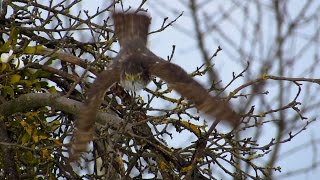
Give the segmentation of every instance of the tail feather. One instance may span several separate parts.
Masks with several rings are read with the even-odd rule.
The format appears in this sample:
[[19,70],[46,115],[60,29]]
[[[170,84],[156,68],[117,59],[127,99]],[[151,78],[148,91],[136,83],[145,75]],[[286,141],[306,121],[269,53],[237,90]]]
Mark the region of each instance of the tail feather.
[[115,27],[115,33],[118,39],[120,44],[122,47],[127,43],[132,43],[137,44],[135,43],[140,42],[146,45],[148,32],[151,19],[147,16],[142,14],[135,14],[131,13],[127,14],[119,13],[114,13],[113,16]]

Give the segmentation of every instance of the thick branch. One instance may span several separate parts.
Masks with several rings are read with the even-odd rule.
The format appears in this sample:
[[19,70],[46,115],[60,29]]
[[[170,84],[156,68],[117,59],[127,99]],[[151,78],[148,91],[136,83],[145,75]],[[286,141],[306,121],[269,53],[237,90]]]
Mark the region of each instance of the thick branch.
[[[13,114],[17,112],[23,112],[40,107],[49,106],[56,109],[75,115],[79,114],[79,110],[83,103],[55,94],[45,93],[29,93],[21,96],[13,100],[4,103],[0,105],[0,114],[7,116]],[[111,114],[107,113],[98,113],[97,117],[96,122],[102,125],[109,125],[116,129],[122,127],[124,123],[123,119]],[[127,127],[127,130],[132,128]]]

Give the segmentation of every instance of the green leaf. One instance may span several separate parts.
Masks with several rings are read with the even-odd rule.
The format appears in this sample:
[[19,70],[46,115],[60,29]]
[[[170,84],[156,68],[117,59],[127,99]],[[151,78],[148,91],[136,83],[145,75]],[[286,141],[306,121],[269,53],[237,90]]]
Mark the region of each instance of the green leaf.
[[40,70],[35,73],[37,76],[37,77],[46,78],[50,77],[52,74],[52,73],[46,71]]
[[10,79],[9,83],[10,81],[10,84],[14,84],[20,81],[21,77],[19,74],[13,74],[15,75],[11,75]]
[[7,69],[8,65],[8,63],[0,63],[1,68],[0,71],[1,73]]
[[14,95],[14,91],[12,87],[8,86],[4,86],[2,89],[2,92],[4,97],[8,96],[13,97]]
[[26,151],[24,151],[21,155],[21,160],[25,163],[30,165],[34,165],[38,163],[36,158],[34,156],[32,152],[28,150]]
[[14,27],[12,27],[8,41],[5,42],[0,48],[0,52],[6,52],[10,50],[10,46],[13,48],[11,49],[15,48],[17,42],[18,36],[18,30]]
[[41,82],[38,82],[40,86],[40,87],[47,88],[48,86],[48,82],[44,81],[39,81]]
[[12,38],[12,42],[11,45],[13,49],[16,47],[17,42],[18,38],[18,33],[19,35],[18,29],[17,29],[14,27],[13,26],[11,33],[10,34],[10,38]]
[[48,88],[48,92],[53,94],[56,93],[57,93],[57,91],[55,87],[54,86],[50,86],[52,87]]
[[21,85],[22,84],[25,84],[26,87],[31,87],[33,83],[32,81],[28,80],[20,80]]
[[43,46],[41,45],[37,45],[39,46],[28,46],[24,49],[24,53],[29,54],[33,54],[39,52],[43,49]]
[[30,139],[31,136],[27,133],[26,133],[22,136],[21,141],[21,143],[24,144],[28,143]]

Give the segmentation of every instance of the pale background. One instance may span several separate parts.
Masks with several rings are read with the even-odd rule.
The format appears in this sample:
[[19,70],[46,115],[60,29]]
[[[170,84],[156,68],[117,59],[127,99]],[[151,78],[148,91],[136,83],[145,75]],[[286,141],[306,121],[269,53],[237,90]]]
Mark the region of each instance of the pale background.
[[[193,25],[189,17],[190,12],[187,7],[186,1],[156,0],[149,0],[143,7],[147,9],[152,18],[151,31],[158,29],[161,25],[164,17],[169,17],[169,21],[175,19],[184,10],[184,15],[171,27],[160,33],[153,34],[149,36],[149,48],[155,53],[165,59],[171,54],[172,45],[176,45],[176,51],[172,62],[179,65],[189,72],[191,72],[202,64],[200,54],[196,48],[197,45],[194,39]],[[303,170],[303,168],[311,164],[312,161],[319,163],[320,159],[317,152],[320,147],[319,143],[320,135],[319,131],[320,123],[315,122],[290,142],[286,143],[282,147],[280,155],[286,154],[280,157],[276,165],[281,167],[282,173],[275,173],[280,176],[278,179],[288,179],[292,180],[309,179],[316,179],[320,178],[320,169],[308,172],[308,169]],[[242,62],[237,62],[226,55],[227,47],[222,47],[223,51],[214,59],[215,67],[218,71],[223,83],[225,83],[232,79],[232,72],[238,73],[243,69],[239,67]],[[82,10],[88,10],[94,12],[98,6],[105,6],[105,0],[91,0],[89,1],[83,1],[84,6]],[[187,134],[176,134],[173,136],[180,136],[181,141],[177,142],[170,142],[170,145],[176,147],[182,147],[195,139]],[[231,1],[221,1],[217,0],[212,3],[208,3],[207,7],[208,11],[217,11],[217,8],[228,7]],[[239,35],[231,26],[225,23],[224,28],[225,33],[234,41],[239,41]],[[271,138],[274,137],[274,128],[272,126],[262,129],[265,136],[265,143],[270,141]],[[295,176],[290,176],[286,178],[281,178],[281,174],[284,174],[295,169],[307,173]],[[208,51],[214,53],[218,45],[213,39],[208,39],[205,44],[212,49]],[[131,6],[134,10],[140,3],[140,1],[132,0],[124,0],[125,7]],[[291,5],[289,11],[294,13],[296,8],[300,8],[301,1],[295,0],[295,3]],[[315,146],[304,148],[306,142],[312,138],[315,140]],[[239,19],[239,24],[243,18],[241,14],[234,13],[235,20]],[[226,91],[230,91],[242,83],[241,82],[237,82]],[[303,67],[312,57],[304,56],[306,60],[300,65]],[[179,27],[191,30],[187,33],[182,33]],[[205,78],[197,78],[202,84],[206,83]],[[223,131],[226,127],[219,125],[219,130]],[[320,71],[316,76],[311,78],[320,78]],[[234,105],[241,105],[235,99]],[[306,28],[305,32],[307,35],[310,29]],[[249,132],[243,136],[251,136]],[[270,34],[272,34],[272,27],[270,27]],[[301,71],[294,75],[301,75]],[[176,13],[171,13],[173,8]],[[252,77],[253,80],[258,77]],[[320,88],[315,86],[313,88]],[[267,22],[271,24],[272,22]],[[214,37],[218,39],[219,37]],[[142,96],[144,95],[142,91]]]

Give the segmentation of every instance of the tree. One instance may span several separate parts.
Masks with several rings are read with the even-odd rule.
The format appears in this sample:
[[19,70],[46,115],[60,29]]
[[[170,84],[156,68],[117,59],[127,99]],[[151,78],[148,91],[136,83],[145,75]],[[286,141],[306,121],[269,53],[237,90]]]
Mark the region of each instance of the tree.
[[[126,2],[120,0],[102,4],[94,11],[81,11],[86,1],[50,2],[25,1],[21,0],[11,1],[3,0],[1,10],[1,69],[0,82],[1,102],[0,107],[1,177],[9,179],[37,178],[42,179],[66,178],[73,179],[89,178],[94,179],[144,178],[185,179],[216,179],[220,178],[249,179],[271,179],[278,176],[282,168],[276,164],[280,155],[280,147],[285,145],[315,123],[316,114],[315,109],[319,102],[319,98],[315,94],[314,84],[319,84],[320,80],[316,78],[319,48],[319,24],[315,25],[314,31],[306,34],[299,30],[310,25],[320,19],[315,0],[303,3],[296,16],[291,16],[289,1],[274,1],[265,4],[258,1],[233,1],[227,10],[220,8],[218,17],[213,13],[205,13],[207,8],[213,6],[211,1],[198,2],[189,0],[187,8],[190,12],[198,46],[203,63],[190,74],[199,78],[205,74],[208,78],[209,92],[231,101],[235,108],[244,117],[241,125],[236,128],[230,128],[223,132],[212,126],[210,118],[205,120],[195,109],[193,104],[182,97],[174,95],[172,88],[159,78],[155,78],[143,92],[145,97],[128,92],[118,85],[111,87],[107,92],[96,119],[95,137],[87,153],[82,155],[80,164],[70,164],[67,150],[77,115],[95,76],[111,62],[117,53],[116,39],[113,35],[112,21],[109,17],[114,10],[127,11]],[[242,70],[233,74],[233,78],[222,84],[212,60],[221,56],[221,52],[225,52],[242,66]],[[167,28],[178,23],[182,14],[165,4],[143,1],[135,11],[145,11],[144,7],[149,4],[153,11],[165,11],[175,13],[170,20],[164,19],[161,27],[149,34],[166,32]],[[180,149],[171,147],[167,143],[169,137],[173,141],[177,141],[176,133],[187,133],[196,140]],[[274,32],[270,34],[271,40],[266,45],[264,40],[265,34],[269,32],[265,28],[265,12],[274,15]],[[229,22],[241,35],[240,44],[229,38],[222,29],[224,22]],[[223,39],[219,43],[223,51],[217,46],[212,53],[206,48],[212,32]],[[313,53],[314,61],[304,65],[305,70],[287,71],[293,68],[309,53]],[[271,127],[277,130],[273,137],[265,141],[261,141],[263,129]],[[246,18],[240,24],[232,19],[233,12],[240,10]],[[178,58],[174,47],[168,59]],[[302,39],[304,46],[294,43],[296,38]],[[319,161],[313,161],[309,167],[319,167]],[[177,26],[179,32],[186,32],[185,27]],[[312,146],[318,146],[318,141],[310,140]],[[278,89],[267,94],[275,85]],[[253,132],[248,137],[247,132]],[[295,52],[288,51],[296,48]]]

